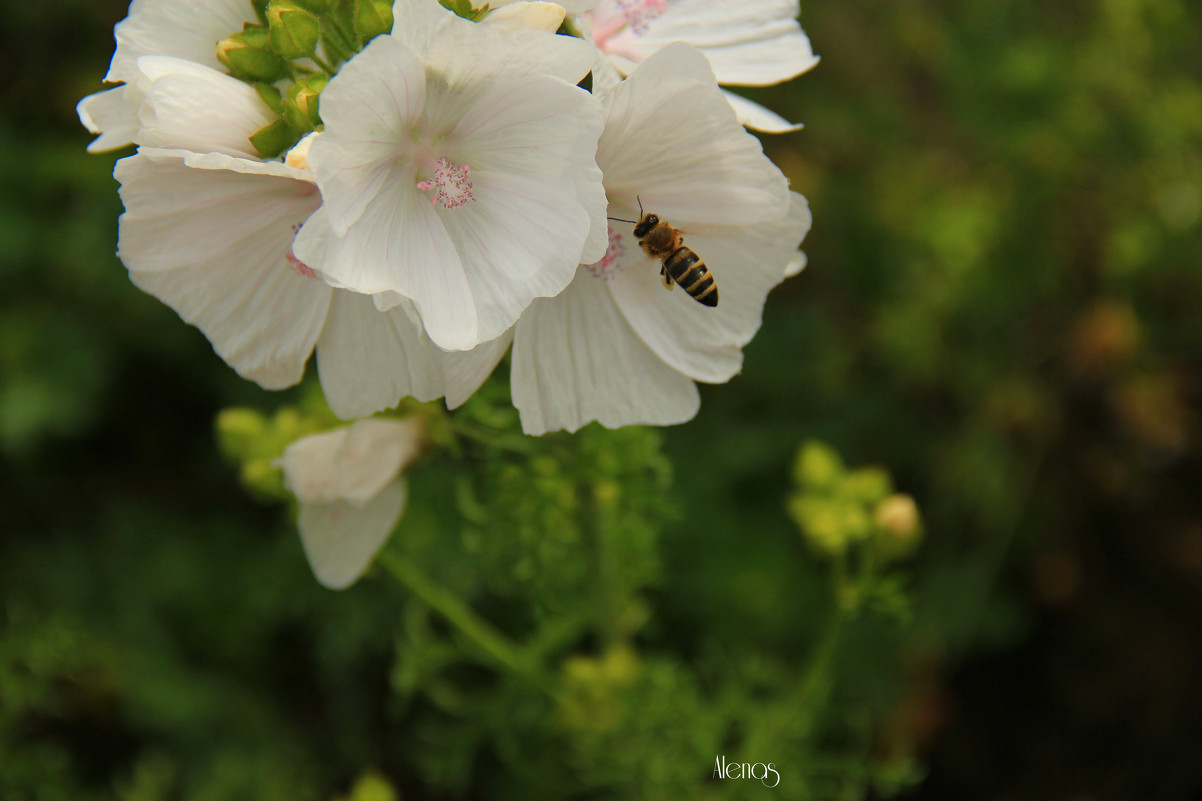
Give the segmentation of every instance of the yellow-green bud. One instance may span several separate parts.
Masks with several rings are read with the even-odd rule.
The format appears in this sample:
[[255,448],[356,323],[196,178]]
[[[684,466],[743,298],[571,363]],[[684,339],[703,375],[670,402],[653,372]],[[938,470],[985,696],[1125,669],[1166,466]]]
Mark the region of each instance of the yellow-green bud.
[[290,148],[299,140],[299,135],[284,119],[279,119],[260,129],[248,139],[262,157],[266,159],[274,158]]
[[320,34],[320,19],[296,3],[285,0],[272,0],[267,9],[270,43],[275,52],[287,59],[294,59],[314,54]]
[[228,455],[235,458],[243,458],[253,452],[253,447],[263,436],[266,430],[266,420],[262,414],[252,409],[244,408],[228,408],[219,413],[216,420],[216,428],[218,440],[221,450]]
[[283,102],[281,92],[276,86],[266,83],[255,83],[254,87],[266,105],[276,114],[282,114],[283,110]]
[[868,467],[855,470],[848,474],[842,485],[842,494],[864,503],[876,503],[892,491],[892,483],[888,473],[879,468]]
[[457,15],[465,19],[472,21],[478,21],[484,17],[489,11],[489,4],[485,3],[481,8],[474,8],[471,0],[439,0],[440,4]]
[[808,489],[829,488],[844,474],[844,465],[838,454],[830,447],[820,442],[811,440],[804,444],[796,459],[794,470],[796,480]]
[[317,73],[299,81],[289,88],[284,105],[284,118],[294,130],[303,133],[312,130],[322,123],[319,116],[319,96],[330,78],[323,73]]
[[354,30],[365,42],[380,34],[391,32],[393,24],[393,5],[391,0],[356,0],[354,10]]
[[242,32],[230,36],[217,43],[217,58],[234,76],[244,81],[272,83],[290,74],[291,70],[290,63],[272,50],[268,30],[262,27],[247,25]]

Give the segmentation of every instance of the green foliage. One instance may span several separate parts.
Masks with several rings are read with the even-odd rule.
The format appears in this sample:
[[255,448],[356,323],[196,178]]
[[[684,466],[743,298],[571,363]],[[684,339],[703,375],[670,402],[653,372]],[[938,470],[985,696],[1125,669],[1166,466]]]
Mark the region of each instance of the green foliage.
[[[1055,663],[1065,682],[1121,699],[1135,664],[1186,665],[1198,604],[1175,629],[1170,598],[1190,599],[1197,576],[1197,454],[1202,224],[1202,18],[1185,0],[805,4],[804,24],[824,62],[790,86],[747,91],[808,128],[765,145],[816,211],[807,271],[772,294],[739,378],[703,391],[702,413],[684,427],[522,437],[499,374],[464,410],[408,403],[397,414],[423,414],[435,446],[410,476],[411,502],[379,565],[351,590],[331,594],[313,582],[285,508],[248,501],[285,497],[273,461],[295,437],[339,424],[306,388],[272,396],[238,379],[172,311],[134,289],[114,255],[119,208],[108,160],[87,155],[72,105],[95,90],[127,1],[53,4],[13,4],[0,37],[13,64],[0,126],[0,306],[0,642],[0,797],[7,799],[198,799],[386,797],[385,783],[401,798],[857,798],[894,793],[917,781],[956,667],[972,656],[1013,647],[1041,616],[1094,608],[1083,650]],[[1149,772],[1131,756],[1081,766],[1060,796],[1184,798],[1165,789],[1174,771]],[[322,53],[337,65],[368,37],[353,3],[299,3],[322,18]],[[1007,745],[966,755],[982,784],[946,798],[1003,795],[1037,760],[1015,759],[988,773]],[[715,756],[778,767],[781,787],[712,779]],[[1054,745],[1056,773],[1030,776],[1020,797],[1054,794],[1087,732]],[[1106,604],[1140,582],[1158,587],[1147,618]],[[1121,621],[1152,632],[1150,650],[1101,646]],[[920,529],[878,472],[845,468],[880,463],[922,506]],[[1114,575],[1087,571],[1097,550],[1122,563]],[[1185,752],[1190,733],[1169,723],[1153,727]],[[1174,698],[1139,699],[1131,706],[1189,710]],[[1121,687],[1089,671],[1115,663]],[[980,697],[1011,700],[992,682]],[[1170,668],[1151,685],[1173,686]]]

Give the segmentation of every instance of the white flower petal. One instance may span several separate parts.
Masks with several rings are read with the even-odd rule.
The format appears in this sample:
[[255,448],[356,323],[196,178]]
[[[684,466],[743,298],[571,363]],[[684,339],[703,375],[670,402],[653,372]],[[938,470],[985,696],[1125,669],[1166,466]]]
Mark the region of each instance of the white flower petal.
[[[426,82],[424,68],[418,56],[393,36],[377,36],[363,51],[346,63],[321,94],[321,108],[327,131],[310,145],[308,163],[318,176],[328,214],[337,234],[342,235],[381,194],[393,191],[389,184],[404,178],[406,168],[396,163],[412,125],[421,113],[426,100]],[[407,191],[414,189],[410,180]]]
[[[567,13],[574,14],[588,9],[595,5],[598,0],[557,0],[554,4],[564,8]],[[517,4],[525,0],[494,0],[488,4],[493,8],[504,7],[508,5]]]
[[652,267],[639,251],[628,252],[624,268],[607,283],[626,321],[665,363],[696,380],[712,383],[723,383],[739,371],[742,363],[741,348],[751,340],[761,324],[762,310],[768,291],[781,281],[811,223],[808,205],[802,196],[793,192],[789,215],[781,220],[733,229],[713,228],[702,234],[686,236],[686,243],[705,261],[718,286],[719,300],[717,308],[703,306],[678,287],[668,292],[661,283],[657,262]]
[[565,15],[564,6],[550,2],[522,2],[510,3],[494,9],[484,18],[483,23],[497,30],[508,32],[519,30],[537,30],[554,33],[563,22]]
[[312,184],[283,177],[186,167],[183,152],[146,151],[118,162],[116,170],[126,211],[120,219],[119,255],[137,286],[161,299],[206,335],[219,355],[245,377],[273,390],[297,383],[324,321],[331,291],[322,281],[298,274],[287,258],[294,230],[320,202]]
[[785,176],[764,155],[759,141],[743,129],[715,83],[705,58],[693,47],[675,43],[659,51],[604,97],[607,124],[598,145],[597,162],[602,170],[611,205],[634,212],[640,197],[644,208],[667,220],[682,219],[719,224],[747,224],[783,217],[788,207],[788,190]]
[[248,137],[277,119],[250,85],[212,69],[177,58],[145,55],[136,62],[140,75],[138,88],[145,96],[139,114],[141,127],[134,139],[140,146],[187,149],[197,152],[216,152],[239,157],[260,158]]
[[685,42],[700,48],[713,67],[718,82],[730,85],[767,85],[783,82],[810,69],[819,61],[796,19],[799,9],[798,0],[681,0],[657,18],[650,20],[643,36],[628,30],[608,40],[606,50],[641,62],[661,48],[674,42]]
[[767,133],[786,133],[799,130],[805,126],[800,123],[791,123],[776,113],[754,102],[733,93],[724,91],[724,95],[734,110],[740,123],[751,129]]
[[244,22],[256,20],[250,3],[246,0],[136,0],[131,6],[129,16],[115,27],[117,48],[105,80],[111,82],[124,81],[132,83],[136,77],[136,59],[146,55],[161,55],[178,57],[219,70],[225,69],[216,58],[216,42],[242,30]]
[[523,315],[516,328],[512,366],[512,394],[526,434],[540,434],[557,429],[576,430],[594,419],[609,427],[637,424],[676,424],[692,418],[699,408],[699,397],[693,381],[667,366],[640,340],[622,318],[603,282],[582,270],[570,286],[556,298],[536,300]]
[[789,262],[786,266],[785,271],[785,277],[789,278],[797,275],[807,266],[808,260],[806,252],[798,252]]
[[505,79],[527,75],[551,75],[576,84],[588,73],[594,59],[595,48],[578,38],[528,30],[502,30],[464,20],[443,7],[435,0],[395,0],[393,36],[421,56],[427,65],[453,87],[479,83],[483,78]]
[[343,501],[321,504],[301,504],[298,515],[298,526],[304,551],[316,578],[326,588],[338,590],[347,588],[360,577],[386,542],[402,513],[406,499],[406,484],[399,478],[386,485],[367,505],[359,506]]
[[449,350],[467,350],[478,344],[478,324],[470,284],[453,243],[433,208],[417,192],[397,190],[366,209],[354,228],[341,238],[334,236],[324,218],[325,205],[300,231],[293,245],[297,258],[319,270],[331,284],[368,294],[393,291],[413,300],[433,342]]
[[403,305],[386,312],[378,311],[369,296],[338,289],[334,296],[326,326],[318,343],[318,368],[327,401],[335,414],[345,419],[362,416],[393,407],[405,396],[427,402],[446,395],[448,405],[454,408],[468,398],[490,374],[504,353],[511,337],[504,337],[466,352],[443,352],[431,343],[412,314]]
[[497,338],[482,344],[468,351],[445,352],[442,359],[445,389],[445,403],[449,409],[454,409],[466,402],[491,374],[506,352],[514,339],[514,330],[511,329]]
[[[87,96],[77,104],[76,111],[81,121],[89,131],[100,135],[88,145],[87,150],[94,153],[122,148],[132,143],[139,124],[137,113],[140,97],[135,88],[127,86],[118,87]],[[134,92],[137,99],[130,99]]]
[[278,463],[284,472],[287,485],[301,503],[306,504],[346,501],[358,506],[364,506],[420,455],[425,435],[424,423],[415,419],[404,420],[367,418],[349,425],[301,438],[286,448]]

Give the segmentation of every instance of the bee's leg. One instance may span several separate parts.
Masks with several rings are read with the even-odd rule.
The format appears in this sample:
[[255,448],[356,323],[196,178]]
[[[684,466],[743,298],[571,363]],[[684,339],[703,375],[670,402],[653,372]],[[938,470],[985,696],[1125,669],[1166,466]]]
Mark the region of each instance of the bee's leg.
[[674,282],[667,272],[666,265],[661,265],[661,277],[664,285],[670,292],[674,287]]

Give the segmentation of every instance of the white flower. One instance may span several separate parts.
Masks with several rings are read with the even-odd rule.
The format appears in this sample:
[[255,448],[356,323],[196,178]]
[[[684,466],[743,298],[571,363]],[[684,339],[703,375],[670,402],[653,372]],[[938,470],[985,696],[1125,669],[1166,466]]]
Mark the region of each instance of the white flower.
[[724,383],[741,369],[742,348],[759,328],[766,293],[799,264],[797,249],[811,222],[805,199],[789,191],[784,176],[763,154],[758,141],[744,130],[715,85],[706,59],[693,47],[675,43],[651,57],[604,98],[606,125],[596,157],[604,173],[611,217],[637,220],[640,198],[644,208],[685,232],[685,243],[702,257],[718,284],[721,303],[715,308],[704,307],[679,288],[670,292],[660,283],[660,262],[642,253],[628,223],[612,222],[608,254],[596,263],[580,267],[572,284],[558,298],[537,300],[516,324],[512,368],[512,394],[527,434],[560,429],[574,430],[594,419],[607,426],[680,423],[694,416],[700,403],[694,381]]
[[498,30],[508,31],[521,30],[538,30],[553,33],[559,28],[565,18],[566,10],[560,3],[548,2],[528,2],[524,0],[501,4],[490,3],[491,10],[481,22]]
[[[303,152],[313,140],[303,140],[284,163],[261,161],[246,138],[257,127],[261,102],[249,86],[214,71],[175,58],[140,58],[138,80],[145,89],[142,138],[156,145],[118,162],[116,172],[126,210],[120,219],[119,254],[136,285],[168,304],[209,338],[218,354],[242,375],[272,390],[299,382],[307,360],[316,345],[322,383],[333,412],[347,419],[392,407],[405,395],[428,401],[444,395],[452,408],[464,402],[493,369],[509,342],[504,338],[465,353],[445,354],[427,340],[407,303],[380,313],[370,297],[332,288],[291,252],[295,232],[322,202],[310,172],[303,169]],[[196,152],[193,148],[210,147],[220,152]],[[204,104],[184,102],[199,97]]]
[[216,57],[216,42],[242,28],[244,22],[256,20],[250,0],[136,0],[131,6],[129,16],[115,27],[116,49],[104,82],[126,84],[84,97],[76,107],[82,123],[92,132],[100,135],[87,147],[91,153],[121,148],[133,143],[138,127],[137,112],[143,101],[136,85],[138,76],[137,62],[140,57],[158,55],[179,58],[216,69],[222,69]]
[[[780,83],[809,70],[819,61],[796,19],[799,12],[799,0],[600,0],[592,10],[580,14],[596,43],[620,74],[626,75],[649,56],[671,42],[687,42],[699,48],[706,55],[720,85],[762,86]],[[733,94],[725,94],[746,126],[768,132],[785,132],[799,127],[757,104]]]
[[411,298],[431,340],[446,350],[466,350],[503,334],[535,297],[554,296],[570,282],[577,262],[599,259],[605,248],[604,192],[593,156],[602,122],[598,103],[574,84],[590,69],[594,50],[578,39],[532,31],[501,32],[460,19],[431,0],[397,0],[393,35],[379,36],[343,67],[320,96],[325,131],[308,155],[324,200],[322,208],[302,229],[294,246],[297,256],[335,285],[374,295],[384,308]]
[[302,438],[288,447],[279,461],[287,485],[299,500],[298,526],[304,551],[318,582],[331,589],[344,589],[356,581],[381,549],[402,514],[406,499],[406,485],[401,474],[420,453],[425,427],[417,420],[366,419],[358,420],[351,425]]

